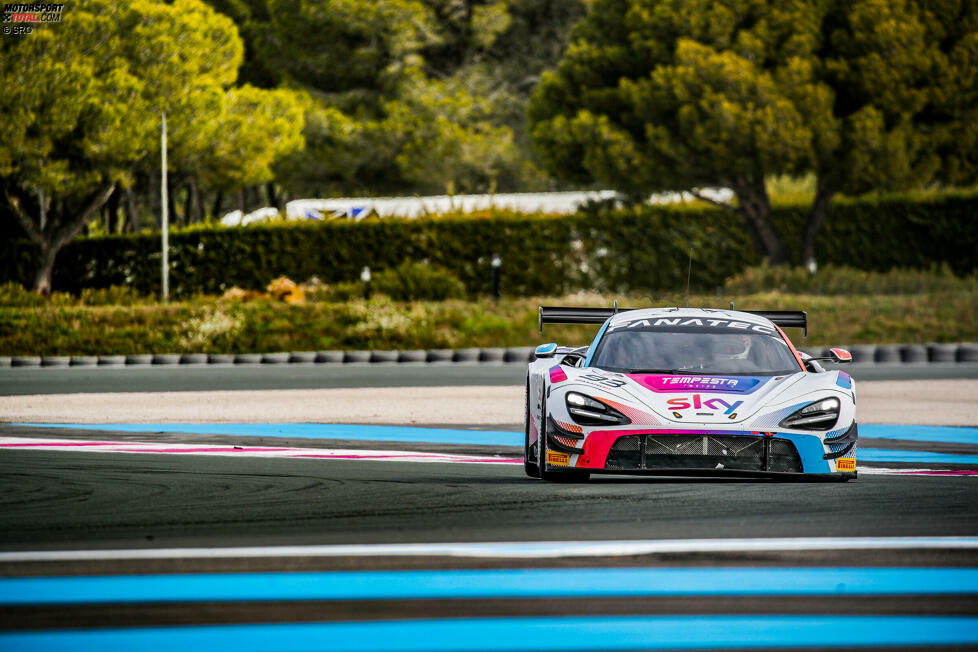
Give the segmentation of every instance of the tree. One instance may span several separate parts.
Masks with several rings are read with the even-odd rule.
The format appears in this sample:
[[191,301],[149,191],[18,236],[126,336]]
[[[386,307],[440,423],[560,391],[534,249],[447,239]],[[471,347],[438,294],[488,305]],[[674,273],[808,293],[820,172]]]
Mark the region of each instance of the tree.
[[242,45],[232,21],[196,0],[176,0],[172,5],[139,0],[128,4],[91,0],[75,5],[63,23],[46,27],[16,40],[4,39],[0,45],[0,109],[8,119],[0,123],[0,185],[21,226],[41,251],[34,287],[42,294],[50,291],[53,266],[58,251],[81,231],[118,187],[130,185],[135,171],[155,166],[159,153],[160,114],[165,111],[170,118],[173,164],[186,170],[206,169],[205,163],[215,160],[211,144],[221,139],[222,118],[236,123],[232,135],[237,135],[242,110],[260,114],[280,111],[279,119],[262,123],[266,130],[231,139],[239,145],[239,157],[217,156],[219,164],[232,172],[259,165],[258,177],[267,176],[268,159],[299,145],[300,118],[283,104],[282,95],[246,89],[228,92],[242,59]]
[[226,191],[267,182],[274,178],[272,165],[284,156],[301,150],[304,145],[302,134],[304,115],[301,103],[296,93],[283,89],[267,91],[248,86],[229,89],[224,98],[220,115],[212,124],[215,136],[201,156],[201,173],[207,186]]
[[[974,179],[974,164],[956,165],[943,149],[954,148],[961,131],[974,135],[974,64],[976,60],[976,9],[971,1],[932,2],[908,0],[835,0],[827,7],[820,25],[821,46],[815,72],[823,95],[832,101],[822,108],[802,94],[794,100],[812,127],[812,153],[817,189],[802,239],[802,261],[815,260],[817,236],[833,197],[842,193],[852,195],[881,190],[902,190],[944,180],[955,183]],[[971,104],[961,104],[962,98],[970,98]]]
[[810,128],[785,90],[784,78],[804,91],[814,86],[810,64],[818,44],[816,35],[797,26],[817,24],[816,4],[799,0],[750,1],[674,0],[647,3],[637,0],[598,0],[574,31],[569,49],[555,72],[544,75],[531,100],[529,115],[532,136],[547,170],[582,183],[608,183],[636,196],[656,190],[687,189],[698,195],[698,188],[717,185],[732,188],[738,200],[737,210],[759,250],[777,265],[786,259],[786,251],[771,222],[765,176],[803,170],[809,159]]
[[524,127],[526,100],[540,70],[555,64],[564,47],[569,26],[584,13],[581,0],[344,0],[315,3],[302,0],[209,0],[216,8],[233,16],[246,39],[245,80],[263,86],[276,85],[304,90],[306,148],[276,164],[276,180],[292,193],[393,193],[442,192],[447,189],[483,191],[496,185],[508,188],[544,187],[548,182],[528,157]]
[[129,164],[139,156],[138,145],[147,143],[152,127],[142,81],[131,72],[126,61],[118,56],[122,10],[108,2],[94,2],[73,10],[70,20],[56,26],[37,29],[31,34],[0,42],[0,110],[6,118],[0,125],[0,174],[4,195],[25,232],[41,251],[34,287],[40,291],[49,292],[51,274],[58,249],[75,237],[125,178]]
[[379,124],[380,132],[393,135],[394,161],[402,178],[419,192],[436,193],[477,193],[496,188],[499,177],[519,167],[520,155],[515,146],[512,131],[508,126],[495,124],[490,109],[482,97],[472,94],[455,79],[441,82],[419,78],[412,89],[402,93],[402,97],[385,105],[386,116]]
[[[947,50],[956,51],[959,62],[974,61],[958,44],[971,36],[949,37],[941,22],[911,0],[823,0],[597,0],[573,33],[571,46],[555,72],[545,75],[530,101],[529,120],[537,151],[549,171],[580,183],[601,182],[640,196],[661,189],[696,191],[706,185],[732,188],[738,203],[727,207],[741,216],[759,251],[775,265],[787,261],[787,251],[771,220],[766,177],[816,171],[817,191],[803,241],[804,257],[813,257],[815,239],[832,197],[839,193],[927,183],[940,171],[940,128],[961,119],[936,115],[936,108],[965,73],[949,71]],[[943,16],[948,7],[968,4],[950,0],[931,10]]]

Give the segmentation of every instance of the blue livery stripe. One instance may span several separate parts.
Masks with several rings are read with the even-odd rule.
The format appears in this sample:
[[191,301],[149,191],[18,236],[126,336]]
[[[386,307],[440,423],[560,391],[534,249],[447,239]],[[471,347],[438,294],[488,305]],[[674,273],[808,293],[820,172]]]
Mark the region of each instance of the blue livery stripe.
[[794,444],[802,463],[802,468],[805,473],[830,473],[828,461],[824,459],[825,449],[820,436],[786,433],[777,433],[777,437],[790,440]]

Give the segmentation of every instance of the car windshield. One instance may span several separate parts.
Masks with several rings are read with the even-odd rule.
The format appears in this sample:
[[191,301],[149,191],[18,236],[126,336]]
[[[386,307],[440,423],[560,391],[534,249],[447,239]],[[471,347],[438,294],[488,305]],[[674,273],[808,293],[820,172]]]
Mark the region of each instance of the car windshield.
[[784,339],[773,329],[758,326],[771,333],[745,330],[733,330],[729,327],[658,327],[625,325],[614,330],[609,329],[600,341],[591,364],[602,369],[627,373],[672,373],[705,374],[783,375],[800,371],[799,365]]

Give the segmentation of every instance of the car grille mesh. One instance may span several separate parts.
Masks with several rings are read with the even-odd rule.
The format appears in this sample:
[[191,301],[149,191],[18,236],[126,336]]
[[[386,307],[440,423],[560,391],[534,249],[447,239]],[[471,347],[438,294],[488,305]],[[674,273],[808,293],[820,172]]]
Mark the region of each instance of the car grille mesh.
[[717,434],[699,435],[667,434],[627,435],[616,440],[609,453],[605,468],[612,470],[718,470],[722,469],[750,471],[802,472],[802,464],[796,448],[790,440],[775,437]]

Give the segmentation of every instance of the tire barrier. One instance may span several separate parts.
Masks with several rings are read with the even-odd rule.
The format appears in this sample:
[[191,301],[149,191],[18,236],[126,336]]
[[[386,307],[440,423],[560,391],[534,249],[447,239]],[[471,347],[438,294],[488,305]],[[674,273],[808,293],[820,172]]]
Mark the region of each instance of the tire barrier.
[[958,348],[956,354],[956,362],[965,362],[978,363],[978,344],[961,344]]
[[[142,354],[87,356],[0,356],[0,367],[32,367],[121,366],[231,364],[388,364],[396,363],[525,364],[534,359],[533,347],[483,348],[412,350],[367,350],[217,354],[190,353],[178,354]],[[853,353],[854,364],[978,364],[978,343],[930,343],[899,345],[855,345],[847,348]],[[828,349],[812,347],[799,350],[815,357],[828,355]]]
[[480,350],[478,360],[481,362],[504,362],[505,349],[501,348],[485,348]]
[[398,351],[371,351],[369,359],[370,363],[394,363],[398,362]]
[[915,363],[926,362],[928,361],[927,350],[923,345],[905,345],[900,348],[902,362],[907,363]]
[[466,348],[464,349],[459,349],[455,350],[452,360],[454,362],[478,362],[480,354],[480,349],[476,348]]
[[425,363],[427,360],[427,351],[423,350],[409,350],[407,351],[400,351],[398,355],[397,362],[402,363]]
[[929,362],[956,362],[956,352],[958,347],[956,345],[935,343],[932,343],[927,345],[928,359]]
[[428,350],[426,356],[426,361],[430,363],[447,362],[452,362],[453,360],[454,351],[450,349],[438,349],[434,350]]
[[319,351],[316,353],[315,362],[317,363],[340,364],[344,362],[344,351]]
[[876,349],[874,359],[876,363],[886,364],[902,362],[899,347],[895,346],[878,346]]
[[855,345],[851,347],[850,351],[853,357],[853,363],[875,363],[875,352],[877,347],[874,345]]
[[504,362],[508,363],[513,362],[526,363],[535,359],[533,347],[519,347],[506,349],[504,356]]
[[372,352],[370,351],[344,351],[343,363],[364,363],[369,362]]

